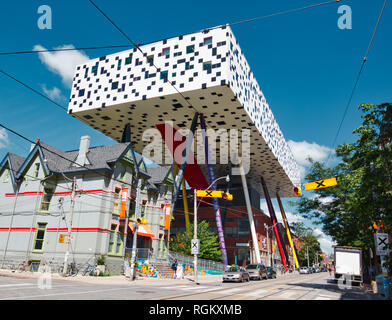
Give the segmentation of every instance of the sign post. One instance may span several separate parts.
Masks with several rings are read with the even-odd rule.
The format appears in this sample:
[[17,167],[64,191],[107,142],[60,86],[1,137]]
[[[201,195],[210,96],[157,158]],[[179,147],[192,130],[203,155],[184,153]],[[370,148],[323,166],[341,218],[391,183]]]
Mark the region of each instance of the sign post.
[[388,243],[388,234],[386,233],[382,233],[378,232],[374,234],[375,245],[376,251],[376,255],[379,255],[380,257],[381,266],[383,275],[384,276],[383,280],[384,294],[386,299],[390,299],[389,291],[389,287],[388,272],[386,267],[384,267],[385,259],[386,261],[385,256],[389,255],[389,250],[384,248]]
[[194,254],[194,275],[195,283],[198,284],[197,279],[197,262],[198,264],[197,258],[198,252],[196,253],[193,252],[193,245],[194,243],[198,243],[199,241],[197,238],[197,191],[195,187],[194,192],[194,238],[192,241],[192,254]]

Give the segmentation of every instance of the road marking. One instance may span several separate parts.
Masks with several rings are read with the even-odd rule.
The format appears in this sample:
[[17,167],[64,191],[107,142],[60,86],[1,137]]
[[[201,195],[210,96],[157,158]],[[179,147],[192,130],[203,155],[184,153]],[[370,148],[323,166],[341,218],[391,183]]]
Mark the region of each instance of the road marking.
[[50,294],[42,295],[19,296],[16,297],[0,298],[0,300],[11,300],[18,299],[37,298],[47,297],[56,296],[77,295],[83,294],[96,293],[102,292],[117,291],[127,289],[128,289],[129,291],[130,287],[125,287],[127,288],[117,288],[101,290],[95,290],[80,292],[66,292]]
[[295,292],[288,292],[290,291],[282,293],[279,296],[278,294],[278,298],[290,299],[292,296],[298,294]]
[[267,290],[265,289],[260,289],[253,291],[248,294],[248,295],[253,296],[258,296],[263,294],[267,292]]
[[247,297],[250,297],[247,295],[243,296],[233,299],[236,300],[241,300]]
[[0,289],[3,288],[9,287],[24,286],[36,286],[36,284],[28,283],[22,283],[18,284],[6,284],[0,285]]

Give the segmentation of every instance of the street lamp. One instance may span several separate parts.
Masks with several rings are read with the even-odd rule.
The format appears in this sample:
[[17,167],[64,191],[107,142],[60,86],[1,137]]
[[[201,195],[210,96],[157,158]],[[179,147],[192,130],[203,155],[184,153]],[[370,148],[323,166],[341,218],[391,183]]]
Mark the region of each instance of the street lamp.
[[[198,252],[200,248],[200,243],[198,242],[197,235],[197,190],[198,189],[194,188],[194,234],[192,247],[193,249],[193,245],[197,245],[198,247],[196,252]],[[206,191],[208,190],[218,181],[222,179],[226,179],[226,183],[230,181],[230,176],[228,175],[226,176],[220,177],[216,179],[204,190],[202,191]],[[194,275],[195,283],[198,284],[197,279],[197,257],[198,253],[194,253]]]

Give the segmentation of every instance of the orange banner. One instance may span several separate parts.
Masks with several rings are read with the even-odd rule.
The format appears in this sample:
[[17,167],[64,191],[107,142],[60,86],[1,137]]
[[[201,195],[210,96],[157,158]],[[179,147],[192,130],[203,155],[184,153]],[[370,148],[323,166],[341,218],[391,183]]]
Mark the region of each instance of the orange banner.
[[125,218],[126,214],[126,207],[128,195],[128,188],[123,188],[121,192],[121,205],[120,218],[123,219]]
[[170,218],[171,204],[165,204],[165,229],[167,229],[167,231],[170,227]]

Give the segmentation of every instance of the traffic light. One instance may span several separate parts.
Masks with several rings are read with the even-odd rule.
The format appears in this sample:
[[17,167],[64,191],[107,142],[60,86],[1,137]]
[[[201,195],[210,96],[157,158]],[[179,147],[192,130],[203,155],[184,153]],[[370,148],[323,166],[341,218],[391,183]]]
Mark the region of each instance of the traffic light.
[[222,198],[226,200],[230,200],[229,201],[233,200],[233,195],[227,192],[223,192],[225,193],[222,193]]
[[143,218],[138,218],[137,221],[139,224],[147,224],[148,223],[147,219]]
[[293,189],[293,193],[297,196],[301,196],[301,189],[298,187],[294,186]]

